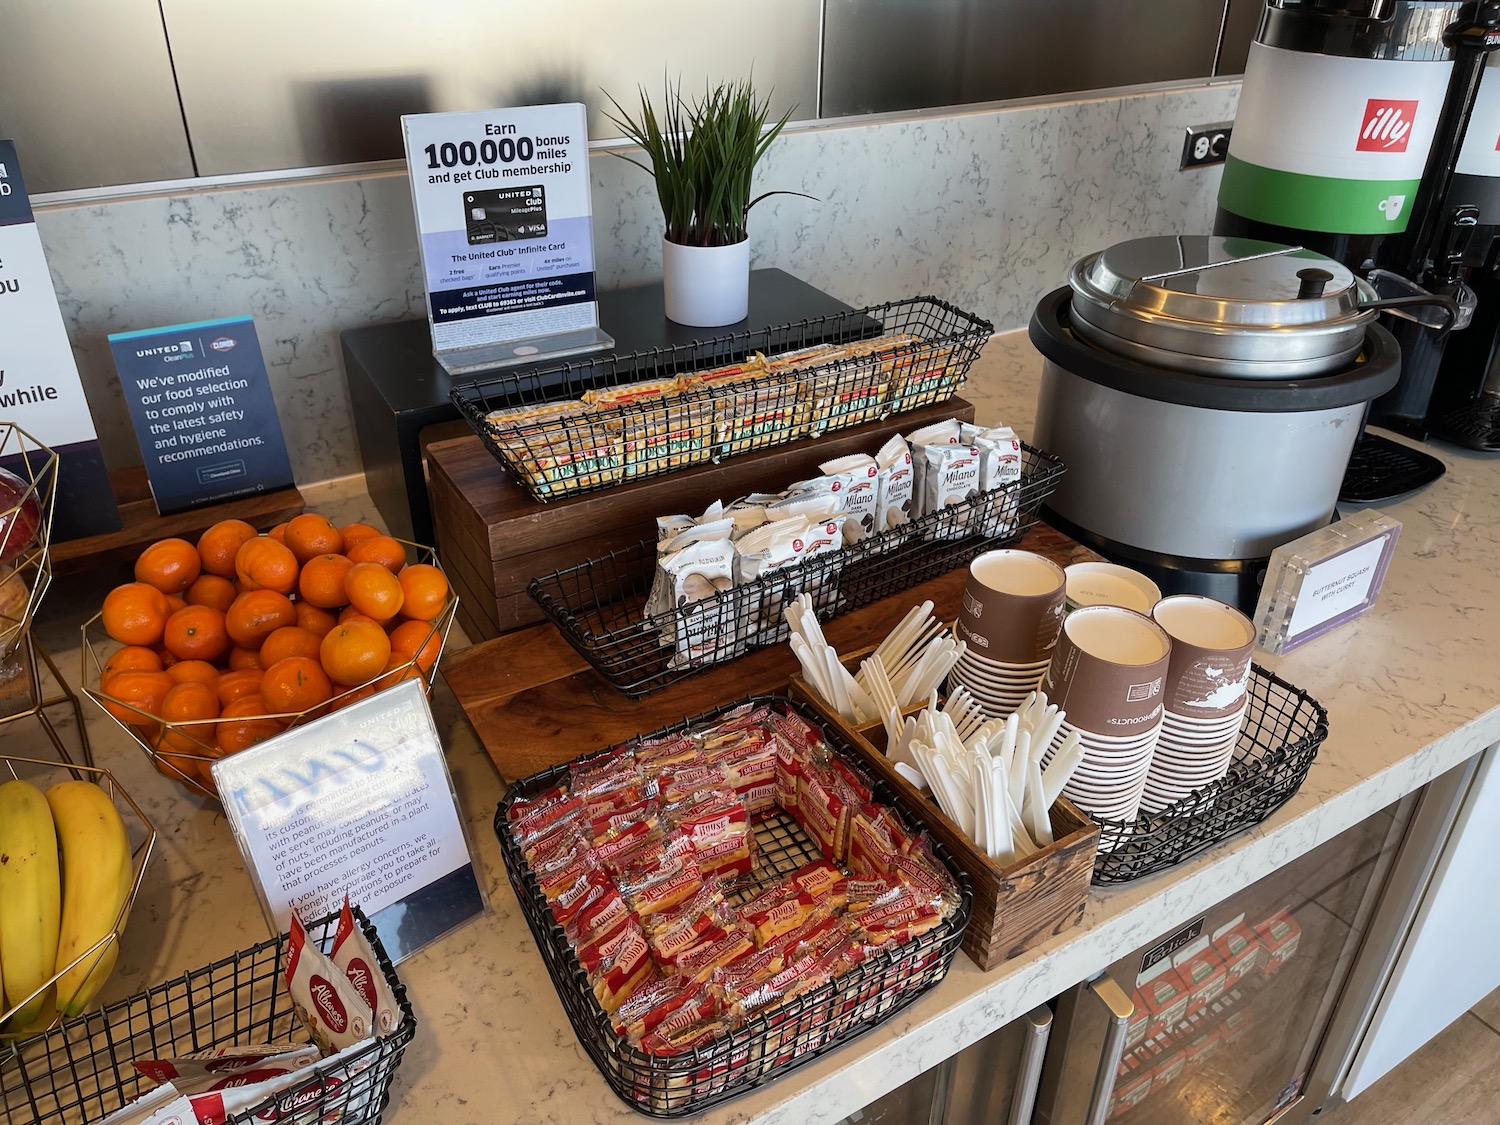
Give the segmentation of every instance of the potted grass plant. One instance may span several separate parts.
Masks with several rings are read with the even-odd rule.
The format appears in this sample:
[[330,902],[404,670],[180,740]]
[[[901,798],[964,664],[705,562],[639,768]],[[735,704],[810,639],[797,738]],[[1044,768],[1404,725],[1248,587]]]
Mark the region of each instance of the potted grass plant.
[[660,110],[641,87],[639,109],[634,115],[610,95],[615,113],[607,114],[624,135],[643,150],[644,161],[627,152],[616,154],[645,170],[654,180],[665,223],[662,247],[666,315],[670,320],[690,326],[709,327],[738,323],[747,316],[749,275],[748,213],[752,207],[771,194],[804,194],[772,191],[751,197],[754,167],[785,126],[793,109],[771,122],[768,98],[758,97],[749,79],[708,86],[700,99],[689,103],[682,95],[680,85],[667,84]]

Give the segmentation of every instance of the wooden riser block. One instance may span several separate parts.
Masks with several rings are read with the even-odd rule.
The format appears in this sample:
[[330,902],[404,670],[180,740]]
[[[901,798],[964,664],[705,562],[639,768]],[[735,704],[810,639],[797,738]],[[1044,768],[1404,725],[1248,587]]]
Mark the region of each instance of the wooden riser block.
[[715,500],[729,501],[754,491],[777,491],[798,480],[817,475],[820,463],[852,453],[876,451],[889,437],[947,418],[974,419],[974,405],[958,399],[823,436],[541,505],[529,497],[475,436],[433,443],[428,449],[428,475],[438,553],[482,632],[475,637],[494,637],[545,618],[525,592],[531,579],[655,538],[657,516],[700,512]]

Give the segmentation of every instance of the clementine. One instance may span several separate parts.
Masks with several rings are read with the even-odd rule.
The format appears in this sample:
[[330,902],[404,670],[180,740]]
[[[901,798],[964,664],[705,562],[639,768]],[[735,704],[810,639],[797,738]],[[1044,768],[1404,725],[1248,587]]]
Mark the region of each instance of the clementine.
[[259,694],[245,696],[225,706],[221,712],[221,719],[231,719],[236,721],[217,723],[217,740],[219,748],[226,754],[233,753],[272,737],[281,732],[285,727],[279,720],[266,716],[267,706]]
[[111,677],[105,694],[120,702],[104,701],[105,709],[122,723],[138,728],[149,737],[154,735],[160,725],[152,719],[160,717],[165,696],[176,685],[164,672],[124,671]]
[[398,540],[386,535],[378,535],[358,541],[351,547],[346,546],[345,554],[355,563],[365,562],[378,563],[395,575],[407,564],[406,550]]
[[298,564],[295,556],[289,548],[269,537],[260,536],[243,543],[235,557],[235,571],[240,582],[248,589],[270,589],[284,595],[290,595],[297,587]]
[[211,574],[202,574],[183,594],[186,604],[208,606],[222,613],[226,612],[235,599],[237,592],[233,582],[226,578]]
[[246,696],[259,694],[262,672],[259,668],[246,668],[222,673],[217,680],[217,693],[222,705],[226,707],[230,704]]
[[213,742],[213,720],[220,715],[220,703],[215,689],[207,684],[190,681],[174,685],[163,699],[162,717],[168,725],[164,731],[158,749],[188,754],[201,753],[205,743]]
[[286,596],[273,590],[259,589],[239,595],[225,615],[225,628],[230,639],[240,648],[258,650],[267,637],[278,628],[294,625],[297,617],[295,606]]
[[154,586],[145,583],[133,582],[116,587],[105,597],[102,612],[102,622],[107,633],[122,644],[152,646],[161,641],[169,613],[169,606],[165,595]]
[[337,625],[337,616],[326,609],[315,607],[302,599],[295,603],[297,615],[296,625],[320,638]]
[[319,652],[321,638],[298,626],[292,625],[278,628],[268,635],[260,647],[259,654],[262,666],[267,669],[279,661],[288,657],[299,656],[317,659]]
[[357,543],[383,534],[378,529],[368,523],[354,522],[345,525],[340,529],[345,553]]
[[256,537],[257,531],[253,526],[243,520],[229,519],[214,524],[199,537],[197,548],[204,571],[210,574],[231,579],[235,574],[234,560],[240,546],[245,542]]
[[298,714],[326,704],[333,695],[333,684],[317,659],[293,655],[267,667],[262,678],[261,695],[271,713]]
[[150,584],[166,594],[177,594],[187,589],[200,575],[202,562],[195,546],[182,538],[169,538],[157,542],[146,548],[135,563],[134,574],[136,581]]
[[392,653],[415,663],[429,680],[441,652],[443,640],[441,632],[433,627],[430,622],[418,621],[408,621],[396,627],[390,634]]
[[231,649],[228,659],[228,666],[231,671],[250,670],[261,671],[262,667],[257,649],[242,648],[237,646]]
[[340,554],[330,553],[319,555],[305,561],[298,578],[298,590],[302,599],[317,608],[332,609],[346,605],[349,601],[345,587],[346,576],[354,565],[348,558]]
[[179,660],[165,672],[175,683],[194,682],[204,683],[215,688],[221,674],[214,665],[204,660],[196,659]]
[[320,646],[320,659],[324,669],[335,682],[350,687],[361,685],[383,672],[390,655],[390,642],[384,630],[376,622],[352,620],[339,625],[322,639]]
[[101,668],[100,675],[101,685],[112,676],[122,671],[148,671],[159,672],[163,670],[161,658],[150,648],[143,646],[126,646],[117,650],[109,657]]
[[345,585],[350,605],[357,611],[378,622],[388,621],[401,611],[404,597],[401,582],[389,569],[375,562],[360,562],[353,565],[346,575]]
[[207,606],[187,606],[170,615],[165,625],[163,641],[168,651],[182,660],[213,661],[223,656],[230,646],[230,638],[226,630],[226,614]]
[[308,513],[304,513],[293,518],[286,526],[285,543],[293,552],[299,563],[305,563],[310,559],[319,555],[341,553],[343,549],[343,538],[338,528],[324,516]]

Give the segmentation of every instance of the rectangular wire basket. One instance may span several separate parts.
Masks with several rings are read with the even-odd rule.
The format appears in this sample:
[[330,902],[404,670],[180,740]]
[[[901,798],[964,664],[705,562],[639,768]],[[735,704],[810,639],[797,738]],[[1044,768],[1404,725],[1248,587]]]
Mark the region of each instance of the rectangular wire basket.
[[[180,1057],[219,1047],[310,1041],[284,987],[287,937],[282,935],[56,1028],[0,1054],[0,1119],[11,1125],[83,1125],[99,1121],[155,1085],[132,1067],[135,1059]],[[374,948],[380,968],[399,1003],[404,1020],[397,1032],[371,1041],[338,1066],[315,1068],[307,1080],[229,1118],[226,1125],[245,1125],[274,1120],[280,1125],[378,1125],[388,1101],[390,1083],[417,1026],[405,989],[367,917],[356,908],[355,918]],[[339,915],[333,914],[307,926],[310,938],[326,951],[331,946]]]
[[[453,388],[451,399],[486,446],[534,500],[542,502],[601,489],[849,427],[947,400],[959,389],[994,325],[933,297],[916,297],[761,330],[728,334],[700,342],[522,372],[501,373]],[[772,358],[820,344],[853,344],[883,335],[914,336],[915,341],[896,348],[795,368],[748,369],[741,378],[718,377],[677,389],[679,376],[741,366],[757,354]],[[490,422],[490,412],[513,407],[548,407],[535,418]],[[670,394],[611,393],[638,383],[669,384]],[[597,405],[565,410],[558,405],[590,394],[603,397]]]
[[[642,1052],[618,1034],[595,998],[587,976],[510,831],[508,811],[516,799],[540,793],[567,779],[569,766],[565,763],[516,783],[498,807],[494,821],[509,879],[577,1038],[615,1093],[634,1109],[649,1116],[667,1118],[700,1112],[762,1085],[860,1036],[903,1009],[944,978],[958,949],[972,908],[972,886],[939,842],[933,839],[933,852],[959,888],[960,904],[951,916],[925,934],[875,955],[847,974],[770,1009],[707,1044],[675,1056],[664,1057]],[[732,903],[742,902],[777,879],[823,856],[795,819],[777,810],[758,819],[754,826],[759,852],[754,870],[728,897]],[[811,711],[785,697],[767,696],[749,700],[794,710],[819,729],[831,750],[870,784],[876,802],[895,808],[910,826],[920,826],[921,820],[895,791],[865,772],[838,733]],[[641,738],[657,738],[709,721],[738,703],[687,720]]]
[[1298,792],[1328,734],[1328,712],[1308,694],[1255,664],[1251,667],[1248,708],[1228,772],[1220,781],[1198,790],[1156,814],[1143,813],[1132,822],[1095,819],[1101,829],[1093,879],[1094,884],[1122,883],[1150,875],[1197,855],[1270,816]]
[[648,616],[643,612],[656,569],[656,543],[647,542],[533,579],[527,590],[566,639],[610,684],[630,697],[639,697],[746,652],[783,640],[789,632],[781,614],[785,605],[803,592],[811,594],[823,621],[915,586],[963,565],[982,551],[1018,540],[1036,521],[1036,513],[1065,469],[1059,458],[1023,444],[1021,481],[967,499],[832,552],[759,577],[699,601]]

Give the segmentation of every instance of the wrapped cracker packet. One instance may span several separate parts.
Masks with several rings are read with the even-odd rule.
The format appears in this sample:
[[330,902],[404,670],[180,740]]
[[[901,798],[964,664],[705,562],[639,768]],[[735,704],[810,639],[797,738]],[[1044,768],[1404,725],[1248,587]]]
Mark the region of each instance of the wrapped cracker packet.
[[299,916],[294,912],[291,917],[288,938],[288,959],[285,974],[286,986],[294,1008],[315,1042],[325,1053],[330,1054],[364,1040],[372,1034],[373,1013],[358,991],[334,962],[311,942]]
[[397,1030],[403,1019],[399,1004],[379,966],[375,952],[356,923],[346,894],[342,906],[330,958],[344,973],[374,1014],[374,1029],[377,1036],[383,1037]]

